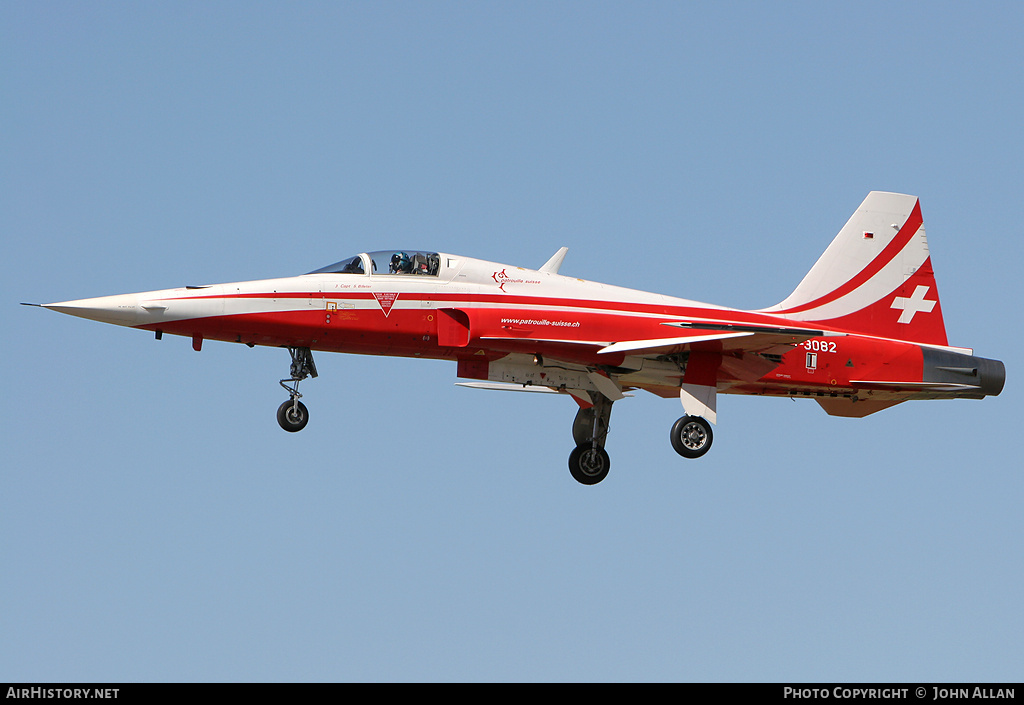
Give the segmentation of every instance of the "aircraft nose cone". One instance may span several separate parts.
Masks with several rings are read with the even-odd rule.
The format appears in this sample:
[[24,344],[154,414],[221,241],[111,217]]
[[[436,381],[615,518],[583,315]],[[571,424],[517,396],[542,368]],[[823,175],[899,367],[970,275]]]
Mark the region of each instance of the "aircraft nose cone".
[[110,296],[68,301],[48,304],[41,304],[43,308],[75,316],[97,321],[119,325],[133,326],[143,322],[146,312],[140,305],[137,295],[115,295]]

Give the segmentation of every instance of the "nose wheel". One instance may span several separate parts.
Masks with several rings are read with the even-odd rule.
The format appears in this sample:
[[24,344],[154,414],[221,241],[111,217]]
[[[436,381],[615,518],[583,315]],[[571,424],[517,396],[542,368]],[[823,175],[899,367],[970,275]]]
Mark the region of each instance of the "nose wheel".
[[296,399],[283,402],[278,409],[277,414],[277,419],[280,426],[286,431],[293,432],[297,432],[303,429],[306,425],[309,418],[308,411],[305,405]]
[[308,408],[298,399],[302,396],[298,391],[299,382],[309,377],[318,377],[311,351],[308,347],[288,347],[292,359],[289,379],[280,380],[280,384],[289,394],[290,398],[279,406],[277,413],[277,420],[282,429],[289,432],[297,432],[303,429],[309,421]]

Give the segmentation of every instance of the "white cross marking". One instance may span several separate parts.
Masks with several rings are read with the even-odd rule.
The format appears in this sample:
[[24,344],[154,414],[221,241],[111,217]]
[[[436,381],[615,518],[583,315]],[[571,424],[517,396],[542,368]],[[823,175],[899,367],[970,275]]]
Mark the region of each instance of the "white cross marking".
[[916,313],[921,312],[930,313],[933,309],[937,301],[933,300],[927,300],[924,298],[930,287],[925,285],[918,285],[913,293],[910,297],[895,297],[891,305],[892,309],[903,309],[897,321],[903,324],[907,324],[911,323]]

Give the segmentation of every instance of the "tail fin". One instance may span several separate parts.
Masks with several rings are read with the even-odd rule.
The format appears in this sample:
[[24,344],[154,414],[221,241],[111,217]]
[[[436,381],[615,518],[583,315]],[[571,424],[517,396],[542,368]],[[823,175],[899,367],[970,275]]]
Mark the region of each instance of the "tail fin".
[[828,327],[883,337],[944,346],[948,344],[918,199],[914,196],[882,192],[871,192],[790,296],[777,305],[765,311],[797,320],[818,323]]

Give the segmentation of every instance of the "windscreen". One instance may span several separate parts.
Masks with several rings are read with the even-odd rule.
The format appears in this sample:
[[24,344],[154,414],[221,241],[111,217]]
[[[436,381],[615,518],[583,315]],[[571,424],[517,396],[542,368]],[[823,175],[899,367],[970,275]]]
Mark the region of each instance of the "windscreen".
[[308,274],[329,273],[352,274],[365,274],[362,258],[360,255],[355,255],[308,273]]

